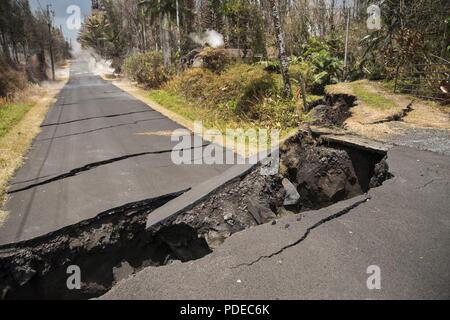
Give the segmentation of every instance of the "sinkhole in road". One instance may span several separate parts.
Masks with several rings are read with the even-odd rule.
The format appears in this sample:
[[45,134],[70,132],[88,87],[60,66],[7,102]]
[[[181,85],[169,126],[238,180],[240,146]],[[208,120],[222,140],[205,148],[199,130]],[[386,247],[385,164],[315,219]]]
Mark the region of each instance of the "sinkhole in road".
[[[281,159],[279,174],[270,176],[262,175],[258,165],[248,173],[229,182],[192,207],[181,212],[158,229],[146,230],[146,218],[154,210],[181,195],[184,191],[134,203],[106,211],[93,218],[34,239],[0,247],[0,294],[2,299],[87,299],[97,297],[107,292],[114,284],[146,267],[157,267],[173,263],[196,260],[209,254],[233,234],[254,226],[270,222],[287,215],[302,215],[306,213],[367,192],[370,188],[378,186],[391,177],[385,159],[386,153],[345,146],[338,143],[330,144],[320,138],[314,138],[306,132],[301,132],[287,140],[280,149]],[[69,290],[67,286],[67,268],[72,265],[79,266],[81,273],[81,290]]]

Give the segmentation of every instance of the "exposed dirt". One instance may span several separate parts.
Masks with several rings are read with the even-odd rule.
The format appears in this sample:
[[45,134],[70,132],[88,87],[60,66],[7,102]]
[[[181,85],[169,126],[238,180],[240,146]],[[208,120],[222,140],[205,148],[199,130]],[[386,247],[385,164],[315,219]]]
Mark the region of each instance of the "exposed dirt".
[[281,183],[282,179],[282,175],[268,176],[261,175],[259,166],[246,176],[227,185],[193,208],[179,215],[174,222],[175,224],[182,223],[187,224],[197,230],[207,241],[211,248],[215,248],[222,244],[224,240],[234,233],[241,231],[252,226],[268,222],[276,218],[277,208],[283,205],[284,191]]
[[[30,147],[32,140],[36,137],[40,130],[40,126],[49,108],[56,100],[57,95],[67,82],[69,75],[69,67],[57,68],[57,82],[42,82],[41,86],[35,85],[30,86],[15,95],[14,102],[20,104],[32,104],[33,106],[27,114],[10,131],[0,138],[0,208],[2,208],[6,200],[6,190],[8,182],[11,178],[16,170],[23,164],[24,156]],[[8,216],[7,212],[0,210],[0,228],[6,221]]]
[[[435,102],[423,100],[406,95],[392,93],[391,90],[386,89],[381,83],[365,80],[337,84],[328,86],[326,92],[330,94],[344,94],[356,96],[357,100],[354,107],[351,110],[352,115],[345,122],[344,126],[349,133],[355,134],[376,140],[390,142],[401,137],[407,138],[411,135],[411,131],[422,131],[423,135],[427,135],[427,131],[438,130],[437,135],[442,137],[443,130],[450,130],[450,109]],[[390,105],[378,107],[370,105],[358,98],[355,92],[356,87],[372,95],[384,97]],[[412,108],[408,110],[407,106],[413,101]],[[398,120],[401,120],[400,127]]]
[[334,94],[332,95],[326,95],[325,98],[311,103],[307,107],[307,111],[311,110],[310,115],[311,119],[310,124],[318,126],[331,127],[339,127],[343,126],[344,122],[351,116],[350,108],[354,107],[355,98],[354,96],[345,94]]
[[[306,133],[301,133],[287,140],[281,151],[282,164],[281,171],[296,187],[300,195],[300,200],[296,209],[300,210],[317,209],[348,198],[367,192],[371,185],[371,181],[377,164],[383,162],[383,155],[367,151],[363,151],[339,145],[328,144],[312,138]],[[386,165],[382,167],[388,169]],[[372,185],[377,185],[376,181]]]
[[395,121],[403,121],[403,120],[408,114],[414,110],[412,107],[413,103],[414,102],[410,102],[405,108],[398,112],[384,119],[380,120],[370,123],[371,124],[377,124]]
[[[386,163],[383,159],[384,155],[367,151],[363,151],[336,145],[330,145],[309,136],[306,132],[302,132],[287,140],[280,150],[281,154],[280,175],[265,176],[260,174],[260,167],[255,168],[252,172],[238,180],[230,183],[191,209],[180,214],[170,222],[176,224],[181,223],[189,225],[205,238],[211,248],[217,248],[232,234],[253,226],[269,222],[283,215],[290,214],[297,214],[304,211],[321,208],[332,204],[367,192],[371,186],[377,186],[390,177]],[[285,186],[293,186],[292,189]]]
[[[146,218],[151,212],[181,194],[174,194],[126,205],[100,214],[94,218],[29,241],[0,247],[0,293],[2,298],[11,299],[29,298],[84,299],[99,296],[111,288],[115,283],[147,266],[160,266],[176,261],[185,262],[203,257],[219,246],[232,234],[259,224],[267,223],[287,214],[296,214],[311,209],[316,209],[364,193],[371,187],[377,186],[390,177],[383,155],[335,145],[328,145],[303,131],[288,140],[281,149],[281,166],[280,174],[268,176],[261,174],[261,166],[257,166],[249,173],[228,183],[192,208],[178,214],[158,230],[145,230]],[[66,270],[69,265],[78,265],[82,271],[82,290],[68,290],[66,285],[67,275]]]

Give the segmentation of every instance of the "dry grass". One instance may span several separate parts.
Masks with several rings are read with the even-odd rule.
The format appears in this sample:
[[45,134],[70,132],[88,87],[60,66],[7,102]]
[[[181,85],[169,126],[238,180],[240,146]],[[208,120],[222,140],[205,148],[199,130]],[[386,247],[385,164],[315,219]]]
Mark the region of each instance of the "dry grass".
[[383,87],[380,83],[366,80],[362,80],[348,83],[341,83],[327,87],[327,93],[342,93],[357,96],[356,106],[352,110],[352,115],[345,123],[347,129],[355,133],[372,138],[384,138],[394,134],[399,134],[398,129],[392,129],[389,123],[385,123],[373,124],[374,122],[382,120],[399,112],[412,102],[413,111],[403,118],[403,121],[410,126],[421,128],[428,128],[445,129],[450,130],[450,115],[448,110],[433,102],[421,100],[407,95],[395,94],[387,88]]
[[5,211],[1,210],[0,211],[0,227],[2,227],[6,221],[8,217],[8,215],[9,213]]
[[[40,131],[40,126],[49,108],[56,100],[55,98],[68,79],[68,67],[65,67],[65,73],[61,73],[57,82],[51,83],[43,83],[42,86],[31,86],[24,90],[14,98],[14,103],[27,104],[31,105],[30,110],[24,115],[22,119],[4,134],[0,139],[0,207],[3,207],[6,200],[6,191],[9,181],[12,177],[17,169],[23,164],[24,156],[29,149],[33,139]],[[0,226],[4,223],[8,215],[6,211],[0,211]]]

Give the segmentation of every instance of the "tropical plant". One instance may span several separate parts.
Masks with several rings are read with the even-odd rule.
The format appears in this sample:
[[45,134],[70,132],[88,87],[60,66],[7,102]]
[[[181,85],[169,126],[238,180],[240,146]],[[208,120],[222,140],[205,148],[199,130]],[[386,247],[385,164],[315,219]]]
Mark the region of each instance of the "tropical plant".
[[149,51],[144,53],[135,53],[126,58],[123,64],[123,70],[129,78],[142,84],[150,88],[158,88],[171,77],[171,70],[164,66],[162,53],[155,51]]

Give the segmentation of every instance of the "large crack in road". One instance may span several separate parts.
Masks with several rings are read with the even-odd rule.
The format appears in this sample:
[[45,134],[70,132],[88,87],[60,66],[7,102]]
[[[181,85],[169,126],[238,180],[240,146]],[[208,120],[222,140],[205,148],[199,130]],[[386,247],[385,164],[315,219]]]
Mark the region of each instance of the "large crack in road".
[[369,195],[366,198],[355,203],[341,210],[336,213],[325,218],[319,221],[310,227],[306,230],[302,237],[301,237],[296,241],[281,248],[277,251],[270,254],[261,256],[252,262],[239,264],[239,265],[232,267],[232,269],[238,268],[244,266],[251,266],[259,262],[264,259],[269,259],[282,253],[286,250],[293,247],[298,245],[306,239],[311,232],[311,231],[328,222],[338,218],[348,213],[352,210],[365,203],[371,199]]
[[[283,174],[271,176],[260,175],[261,164],[243,176],[229,182],[189,209],[184,210],[157,228],[146,229],[146,218],[156,209],[183,194],[186,190],[151,199],[132,203],[106,211],[93,218],[31,240],[0,247],[0,296],[5,299],[36,298],[49,299],[85,299],[100,296],[109,290],[114,284],[148,266],[162,266],[177,261],[186,262],[204,257],[223,244],[225,240],[234,234],[254,226],[272,221],[286,215],[293,215],[327,206],[366,192],[371,187],[379,185],[389,177],[383,155],[339,146],[330,147],[318,140],[300,134],[287,141],[282,151]],[[312,231],[327,222],[346,214],[368,200],[367,197],[314,224],[296,241],[267,256],[262,256],[246,265],[252,265],[266,258],[272,257],[304,241]],[[82,290],[68,290],[66,286],[67,268],[71,265],[78,265],[83,272]],[[300,194],[299,205],[286,204],[286,178],[290,180]],[[305,176],[305,172],[314,172],[312,176]],[[322,191],[314,196],[310,191]],[[93,167],[82,167],[88,170]]]
[[130,154],[87,164],[81,167],[73,169],[66,173],[61,174],[49,179],[43,181],[28,185],[28,186],[8,191],[7,194],[12,194],[31,189],[40,186],[71,177],[78,175],[80,173],[91,170],[98,167],[121,161],[132,158],[139,157],[147,155],[153,155],[169,153],[176,152],[182,152],[196,149],[200,148],[204,148],[210,144],[206,143],[199,146],[194,146],[190,148],[176,149],[178,148],[171,149],[152,151]]

